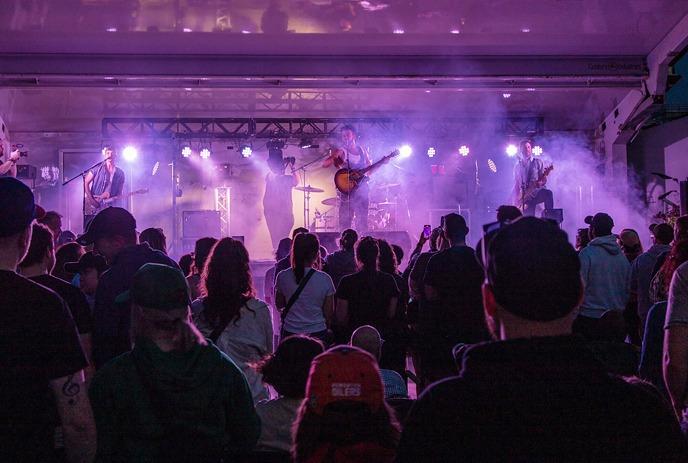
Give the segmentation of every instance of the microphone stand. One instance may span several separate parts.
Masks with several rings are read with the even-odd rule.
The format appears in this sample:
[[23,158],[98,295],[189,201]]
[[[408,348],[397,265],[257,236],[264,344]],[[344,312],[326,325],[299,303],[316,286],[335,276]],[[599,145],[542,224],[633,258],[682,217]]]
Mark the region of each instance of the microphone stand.
[[330,155],[328,150],[322,155],[313,160],[302,165],[298,167],[292,166],[291,171],[294,175],[297,171],[301,171],[302,180],[302,184],[304,189],[303,194],[304,195],[303,202],[303,214],[304,228],[310,229],[309,218],[310,220],[310,212],[309,208],[310,200],[310,192],[306,191],[307,185],[306,180],[307,168]]
[[[96,163],[78,174],[67,180],[62,183],[63,187],[67,185],[76,179],[81,177],[83,179],[87,173],[96,168],[99,167],[111,158],[108,157]],[[85,218],[85,203],[86,199],[85,194],[82,197],[82,214]],[[84,231],[87,224],[83,223]]]

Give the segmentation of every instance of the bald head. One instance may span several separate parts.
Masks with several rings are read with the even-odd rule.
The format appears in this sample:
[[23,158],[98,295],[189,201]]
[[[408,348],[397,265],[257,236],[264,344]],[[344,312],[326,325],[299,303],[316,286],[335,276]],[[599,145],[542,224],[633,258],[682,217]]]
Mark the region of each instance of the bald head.
[[352,334],[350,342],[351,346],[357,347],[369,353],[379,360],[382,342],[381,337],[377,329],[369,325],[365,325],[356,329]]

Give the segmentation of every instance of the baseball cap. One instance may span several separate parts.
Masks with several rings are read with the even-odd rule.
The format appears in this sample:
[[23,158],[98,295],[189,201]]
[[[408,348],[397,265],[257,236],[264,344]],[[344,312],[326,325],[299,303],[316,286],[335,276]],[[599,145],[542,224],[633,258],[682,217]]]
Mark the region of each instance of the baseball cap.
[[155,309],[160,311],[167,312],[188,307],[191,303],[189,286],[186,279],[180,270],[163,264],[146,263],[134,275],[130,289],[120,294],[116,299],[116,303],[121,304],[129,302],[133,302],[145,308]]
[[523,217],[510,224],[504,226],[495,232],[488,245],[486,276],[498,304],[507,311],[523,319],[538,321],[550,321],[558,319],[570,313],[577,306],[583,290],[580,275],[580,261],[578,255],[569,242],[566,233],[549,221],[533,217]]
[[107,236],[122,235],[136,230],[136,221],[132,214],[120,207],[109,207],[99,212],[91,221],[88,225],[84,234],[77,238],[76,242],[84,246],[92,244],[99,238]]
[[69,273],[79,273],[90,268],[95,268],[100,274],[109,268],[104,257],[92,251],[89,251],[84,254],[81,257],[78,262],[68,262],[64,264],[64,270]]
[[317,414],[322,414],[326,406],[332,403],[340,401],[352,401],[367,404],[373,412],[378,410],[384,405],[384,390],[377,362],[370,354],[358,348],[351,346],[337,346],[317,356],[311,364],[306,390],[307,405]]
[[614,225],[613,219],[607,213],[600,212],[592,216],[586,216],[584,222],[589,225],[598,230],[611,232]]
[[31,224],[33,220],[40,217],[45,214],[44,210],[35,204],[34,200],[34,196],[30,188],[20,181],[12,177],[0,177],[0,214],[3,218],[0,221],[0,237],[8,237],[19,233]]

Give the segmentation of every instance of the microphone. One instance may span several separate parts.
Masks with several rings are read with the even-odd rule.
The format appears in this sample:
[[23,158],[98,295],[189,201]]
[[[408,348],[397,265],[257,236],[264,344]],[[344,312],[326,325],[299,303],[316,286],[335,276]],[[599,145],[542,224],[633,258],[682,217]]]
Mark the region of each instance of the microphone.
[[658,195],[658,200],[663,200],[671,194],[676,192],[676,190],[671,190],[659,196]]

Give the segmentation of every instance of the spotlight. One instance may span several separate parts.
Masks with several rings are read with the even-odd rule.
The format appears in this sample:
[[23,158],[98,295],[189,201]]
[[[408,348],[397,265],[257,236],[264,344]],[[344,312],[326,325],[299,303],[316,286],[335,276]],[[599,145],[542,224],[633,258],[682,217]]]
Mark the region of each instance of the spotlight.
[[515,157],[518,152],[518,148],[517,146],[513,144],[509,144],[506,148],[506,154],[510,157]]
[[115,27],[110,27],[105,30],[108,32],[117,32],[117,28]]
[[394,29],[393,32],[395,34],[403,34],[406,32],[402,29],[398,28],[396,29]]
[[460,34],[460,30],[458,29],[451,29],[450,32],[452,34]]
[[433,158],[434,157],[436,153],[436,149],[433,147],[429,147],[427,150],[427,155],[429,158]]
[[192,152],[192,150],[190,146],[184,146],[182,149],[181,153],[183,157],[188,158],[191,156]]
[[123,150],[122,155],[125,161],[130,162],[131,162],[135,161],[138,156],[138,152],[136,148],[136,147],[129,145],[130,146],[126,146]]
[[411,146],[407,145],[402,145],[399,149],[400,157],[405,158],[410,157],[412,153],[412,149]]
[[535,145],[532,149],[532,154],[536,156],[538,156],[542,155],[543,151],[542,147],[538,145]]
[[468,147],[469,146],[463,145],[459,148],[459,154],[460,152],[461,156],[465,157],[469,155],[470,151]]
[[242,145],[241,148],[241,154],[243,158],[247,158],[251,157],[252,153],[252,147],[249,145]]
[[183,28],[183,32],[187,33],[192,32],[192,29],[188,28]]
[[495,173],[497,172],[497,168],[496,164],[492,159],[488,159],[487,164],[491,172]]
[[306,138],[302,138],[299,143],[299,147],[303,149],[313,148],[317,148],[318,146],[313,144],[313,140]]
[[502,95],[504,99],[509,99],[511,97],[511,93],[503,93]]
[[202,159],[207,159],[211,156],[211,152],[209,148],[203,148],[200,152],[199,154]]

